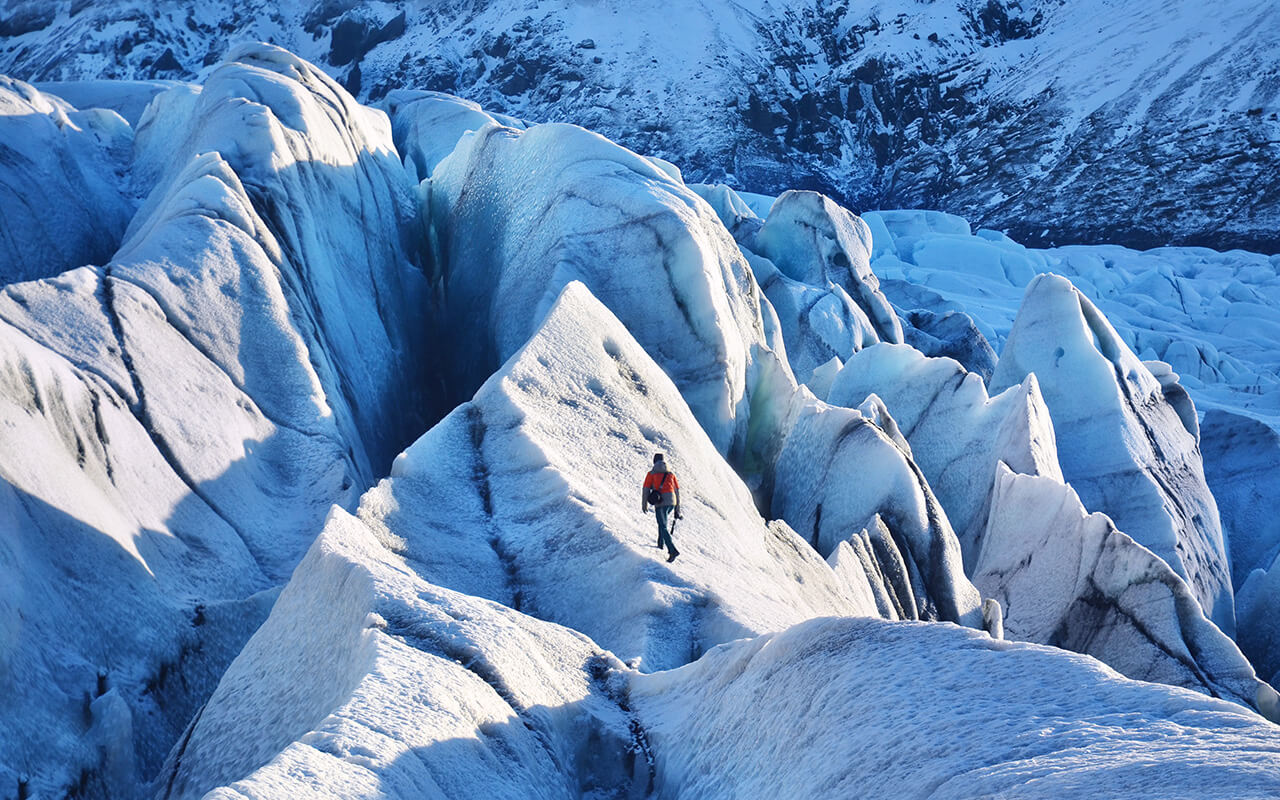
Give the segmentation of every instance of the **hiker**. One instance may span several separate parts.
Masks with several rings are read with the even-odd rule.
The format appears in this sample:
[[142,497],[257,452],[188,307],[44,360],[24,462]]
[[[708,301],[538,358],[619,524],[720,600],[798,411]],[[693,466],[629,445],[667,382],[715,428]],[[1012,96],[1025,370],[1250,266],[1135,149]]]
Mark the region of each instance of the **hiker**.
[[679,554],[671,538],[671,531],[674,523],[669,527],[670,515],[673,509],[677,520],[682,518],[680,507],[679,485],[675,474],[668,469],[662,453],[656,453],[653,458],[654,464],[652,469],[646,476],[642,490],[642,512],[647,513],[651,504],[654,508],[658,527],[658,540],[657,547],[667,547],[669,555],[667,561],[672,563]]

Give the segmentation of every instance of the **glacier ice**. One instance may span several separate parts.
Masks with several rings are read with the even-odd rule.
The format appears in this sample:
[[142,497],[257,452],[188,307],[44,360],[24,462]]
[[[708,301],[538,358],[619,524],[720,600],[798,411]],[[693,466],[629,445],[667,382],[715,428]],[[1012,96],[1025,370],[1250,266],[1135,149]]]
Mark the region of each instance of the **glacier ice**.
[[113,111],[102,109],[79,110],[58,97],[41,92],[29,84],[0,75],[0,137],[4,154],[0,162],[0,251],[0,283],[9,283],[55,275],[67,269],[107,260],[118,245],[136,205],[123,186],[134,139],[131,126]]
[[1005,462],[1019,472],[1061,478],[1052,423],[1034,375],[990,398],[980,377],[948,358],[929,358],[909,346],[885,343],[864,349],[850,358],[833,380],[827,399],[829,403],[852,407],[874,392],[882,401],[910,445],[910,453],[942,505],[961,543],[966,569],[971,571],[981,546],[986,513],[998,463]]
[[1002,464],[997,476],[983,547],[973,578],[983,593],[998,600],[1005,612],[1004,627],[1008,638],[1045,644],[1092,655],[1128,677],[1189,688],[1255,708],[1274,721],[1280,721],[1280,695],[1260,680],[1235,643],[1206,619],[1190,588],[1164,561],[1120,531],[1101,513],[1088,514],[1073,490],[1051,476],[1018,475]]
[[164,128],[141,126],[135,144],[157,165],[154,191],[131,222],[121,251],[104,267],[82,267],[46,280],[12,284],[0,291],[0,390],[6,453],[41,453],[41,459],[8,459],[3,471],[4,571],[22,574],[1,593],[2,661],[26,679],[0,684],[4,705],[16,711],[0,719],[0,741],[13,762],[42,764],[34,786],[51,791],[74,783],[81,769],[92,771],[104,743],[83,736],[81,703],[115,690],[132,712],[137,773],[148,777],[221,672],[269,609],[272,585],[289,575],[333,503],[350,505],[401,448],[422,409],[415,407],[425,284],[408,257],[413,191],[394,153],[386,117],[360,108],[324,75],[282,50],[251,46],[212,72],[202,93],[176,88],[188,113]]
[[[774,201],[767,217],[744,248],[758,283],[780,318],[792,369],[801,383],[809,382],[814,369],[834,358],[846,359],[857,350],[880,341],[902,342],[902,324],[882,292],[869,264],[872,235],[864,222],[823,195],[809,191],[788,191]],[[732,210],[721,212],[722,219]]]
[[1280,432],[1257,419],[1219,409],[1209,409],[1200,425],[1200,444],[1207,481],[1219,505],[1224,533],[1227,539],[1234,585],[1239,589],[1253,570],[1269,568],[1280,551]]
[[[843,541],[851,541],[864,563],[870,580],[884,582],[896,598],[894,616],[913,619],[944,620],[980,628],[982,619],[979,594],[964,574],[960,545],[945,513],[911,456],[881,425],[859,411],[823,403],[801,393],[794,398],[776,462],[770,512],[790,524],[815,550],[829,557]],[[867,409],[888,416],[881,404]]]
[[[527,124],[437,92],[395,92],[369,110],[308,63],[274,47],[242,46],[197,84],[64,87],[90,113],[43,95],[76,152],[104,155],[129,221],[96,265],[0,289],[0,449],[25,456],[0,463],[0,585],[0,675],[32,676],[30,684],[0,683],[0,781],[34,765],[33,792],[134,796],[176,740],[156,790],[175,796],[384,794],[625,796],[766,793],[833,780],[859,780],[858,764],[894,761],[894,737],[843,728],[882,712],[917,742],[958,741],[956,730],[993,732],[978,769],[936,753],[902,761],[938,795],[1033,791],[1040,780],[1077,794],[1133,783],[1132,765],[1169,758],[1181,783],[1201,756],[1130,741],[1109,720],[1179,729],[1210,749],[1224,780],[1271,796],[1274,771],[1236,774],[1257,749],[1256,718],[1167,687],[1134,687],[1088,659],[900,621],[939,619],[1078,648],[1129,674],[1217,694],[1274,715],[1275,699],[1177,575],[1151,552],[1087,513],[1056,471],[1052,398],[1128,388],[1143,401],[1113,413],[1159,452],[1132,473],[1181,480],[1170,496],[1210,509],[1196,472],[1198,432],[1209,486],[1220,487],[1228,553],[1205,544],[1206,575],[1236,557],[1241,646],[1265,674],[1274,671],[1274,535],[1249,521],[1265,513],[1266,452],[1239,454],[1228,443],[1267,435],[1212,413],[1221,406],[1267,422],[1274,405],[1276,259],[1184,249],[1063,248],[1039,252],[945,214],[894,210],[855,216],[812,191],[768,197],[684,182],[675,163],[630,152],[577,127]],[[1092,321],[1070,352],[1110,351],[1126,375],[1092,383],[1038,364],[1028,321],[1047,270],[1064,272],[1082,294],[1073,313]],[[666,451],[687,488],[676,563],[658,558],[652,522],[634,506],[653,451]],[[722,686],[752,687],[762,666],[782,710],[742,730],[772,699],[726,717]],[[883,663],[910,664],[929,719],[900,707],[908,695],[862,664],[890,639]],[[977,555],[1006,565],[984,601],[961,567]],[[1102,427],[1057,431],[1059,445],[1079,452],[1116,436]],[[1073,681],[1102,693],[1017,705],[1022,695]],[[812,667],[839,696],[831,717],[811,704],[817,681],[787,682]],[[1103,531],[1099,560],[1046,557]],[[846,714],[855,692],[884,689],[893,697]],[[836,754],[798,776],[780,768],[815,753]],[[1103,769],[1062,752],[1116,749]],[[992,673],[1017,719],[988,698]],[[1051,763],[1043,727],[1019,725],[1054,715]],[[827,615],[882,617],[900,624],[823,620]],[[1027,760],[1050,772],[1022,785]],[[1008,388],[988,393],[980,377],[995,374]],[[726,718],[736,735],[706,740]],[[1010,656],[1026,673],[982,661]],[[1002,376],[989,344],[1006,349]],[[198,710],[237,651],[218,692]],[[791,735],[758,740],[775,723]],[[1214,782],[1192,776],[1192,796]]]
[[[452,356],[446,379],[464,399],[526,342],[565,284],[578,279],[605,304],[672,378],[721,453],[740,452],[745,436],[749,370],[755,345],[763,344],[764,332],[755,283],[739,250],[706,202],[648,160],[583,129],[561,124],[536,125],[523,132],[491,124],[463,137],[452,153],[436,166],[424,188],[423,212],[429,221],[438,260],[442,307],[439,337],[447,339]],[[475,329],[480,334],[461,338],[449,332]]]
[[429,584],[386,547],[359,520],[336,508],[264,623],[237,658],[173,752],[156,782],[160,799],[198,798],[379,796],[486,797],[567,797],[598,790],[602,796],[643,797],[649,768],[624,704],[625,692],[609,685],[610,673],[623,665],[579,633],[523,615],[500,605]]
[[1042,273],[1031,282],[992,379],[992,391],[999,391],[1035,373],[1052,418],[1063,475],[1090,510],[1105,512],[1121,530],[1165,560],[1190,586],[1208,616],[1229,634],[1234,632],[1233,593],[1217,506],[1206,484],[1197,442],[1167,399],[1162,385],[1133,353],[1094,304],[1063,277]]
[[506,115],[497,115],[486,112],[476,103],[438,92],[401,89],[390,92],[379,104],[387,113],[392,121],[395,145],[411,174],[421,179],[429,178],[436,165],[453,151],[463,134],[476,131],[487,125],[501,125],[518,129],[527,127],[524,123]]
[[136,128],[146,108],[156,95],[180,84],[179,81],[159,79],[146,80],[82,80],[40,81],[33,85],[43,93],[55,95],[80,110],[105,109],[116,112],[131,126]]
[[[766,524],[757,512],[750,492],[717,451],[670,380],[617,319],[580,283],[572,282],[563,291],[531,339],[467,401],[398,457],[391,476],[365,495],[357,514],[430,582],[479,595],[582,632],[625,659],[654,670],[683,664],[719,642],[783,627],[813,616],[849,613],[855,599],[819,555],[782,523]],[[673,535],[681,557],[669,566],[656,546],[654,518],[640,513],[640,484],[655,452],[663,452],[681,482],[683,517]]]
[[1264,798],[1280,792],[1280,762],[1273,725],[1235,704],[1176,688],[1127,680],[1095,660],[1051,648],[995,641],[981,633],[950,626],[868,619],[815,619],[782,632],[720,646],[694,663],[673,671],[631,677],[630,699],[654,753],[656,795],[707,798],[840,796],[962,798],[989,797],[1028,798],[1118,796],[1141,798],[1221,798],[1225,789],[1233,796]]

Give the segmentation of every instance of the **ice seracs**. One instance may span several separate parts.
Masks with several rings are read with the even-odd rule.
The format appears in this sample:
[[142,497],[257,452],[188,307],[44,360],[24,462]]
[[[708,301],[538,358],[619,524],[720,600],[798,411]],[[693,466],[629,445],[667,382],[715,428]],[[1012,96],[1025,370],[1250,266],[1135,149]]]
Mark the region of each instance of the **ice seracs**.
[[[5,765],[36,764],[32,789],[54,793],[99,770],[103,747],[148,779],[227,664],[270,607],[270,588],[287,578],[333,503],[352,505],[377,472],[386,469],[420,410],[416,391],[424,281],[407,255],[405,229],[413,221],[412,188],[394,154],[386,118],[359,106],[328,78],[289,53],[265,46],[244,48],[212,72],[203,92],[174,88],[179,115],[140,130],[136,142],[156,188],[130,224],[123,246],[105,266],[79,268],[50,279],[7,285],[0,294],[0,412],[3,416],[6,533],[0,556],[5,571],[23,576],[4,591],[2,659],[26,677],[0,685],[7,713],[0,720]],[[130,712],[133,736],[122,725],[87,727],[80,703],[113,693],[123,702],[103,701],[114,720]],[[15,624],[49,616],[47,625]]]
[[[569,125],[541,124],[524,131],[491,124],[465,136],[423,184],[423,211],[432,232],[444,305],[439,331],[452,355],[447,377],[462,401],[524,344],[566,284],[578,279],[610,309],[673,380],[719,450],[729,454],[744,446],[753,348],[765,342],[757,289],[746,261],[707,203],[650,161],[585,130]],[[458,337],[457,330],[477,330],[474,336]]]
[[[795,396],[776,463],[770,503],[771,513],[790,524],[815,550],[828,557],[846,541],[863,564],[871,586],[884,585],[893,601],[894,617],[950,621],[974,627],[981,627],[980,597],[964,573],[960,546],[944,511],[908,452],[882,426],[860,411],[826,404],[802,393]],[[868,412],[887,415],[881,405],[868,408]]]
[[[767,524],[756,511],[751,492],[715,448],[672,381],[621,324],[581,283],[568,283],[532,337],[478,392],[398,457],[391,476],[364,496],[357,514],[430,582],[480,595],[574,629],[647,670],[679,666],[720,642],[784,627],[812,616],[851,613],[856,602],[818,553],[782,523]],[[673,535],[681,557],[670,565],[657,547],[654,518],[640,512],[640,485],[655,452],[662,452],[680,480],[683,516]]]
[[107,260],[118,245],[136,205],[124,185],[133,143],[133,132],[128,123],[113,111],[97,108],[83,111],[22,81],[0,75],[0,138],[5,154],[0,163],[0,219],[0,284],[53,276],[65,270]]
[[1187,581],[1208,616],[1228,633],[1235,632],[1230,574],[1216,504],[1207,486],[1197,443],[1174,407],[1165,399],[1165,388],[1137,358],[1098,309],[1064,277],[1042,273],[1030,283],[992,380],[992,391],[1001,391],[1035,373],[1053,421],[1062,473],[1089,510],[1105,512],[1120,529],[1157,554]]
[[[739,232],[740,242],[761,287],[779,317],[793,372],[803,384],[811,380],[813,370],[834,358],[845,359],[862,348],[881,341],[902,342],[902,327],[869,266],[871,232],[863,221],[818,192],[787,191],[773,202],[767,217],[749,238]],[[722,220],[741,231],[753,214],[741,199],[722,192],[714,194]]]
[[1022,473],[1061,477],[1053,426],[1034,375],[990,398],[980,377],[949,358],[928,358],[910,346],[884,343],[864,349],[851,357],[832,381],[828,402],[852,407],[874,392],[879,397],[910,444],[910,453],[940,501],[960,541],[967,569],[971,571],[979,551],[997,465],[1003,461]]
[[1274,721],[1280,721],[1280,695],[1260,680],[1235,643],[1206,618],[1186,582],[1153,553],[1117,529],[1103,513],[1087,513],[1073,490],[1050,476],[1018,475],[1002,464],[997,475],[981,554],[974,572],[974,583],[988,596],[997,599],[1004,610],[1004,627],[1007,638],[1041,643],[1092,655],[1130,678],[1181,686],[1248,705]]

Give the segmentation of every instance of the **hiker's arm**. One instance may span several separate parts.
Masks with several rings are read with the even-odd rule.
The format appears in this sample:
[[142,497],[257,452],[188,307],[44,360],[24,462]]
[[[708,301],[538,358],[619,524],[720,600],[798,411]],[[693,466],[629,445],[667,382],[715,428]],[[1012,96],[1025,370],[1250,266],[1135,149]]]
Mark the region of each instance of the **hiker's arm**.
[[642,494],[641,503],[642,513],[648,513],[649,507],[647,500],[647,495],[648,489],[647,480],[642,485]]
[[681,504],[680,497],[680,492],[678,483],[677,481],[674,488],[675,502],[675,513],[677,518],[682,518]]

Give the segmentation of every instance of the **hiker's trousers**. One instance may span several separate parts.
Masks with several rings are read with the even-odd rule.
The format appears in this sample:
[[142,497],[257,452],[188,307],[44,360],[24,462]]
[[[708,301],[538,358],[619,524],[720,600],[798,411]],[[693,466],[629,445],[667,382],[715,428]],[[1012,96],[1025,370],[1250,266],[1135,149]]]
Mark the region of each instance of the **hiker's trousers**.
[[670,516],[674,510],[675,506],[657,506],[654,509],[658,527],[658,547],[666,547],[669,553],[673,553],[677,552],[671,537],[669,524]]

